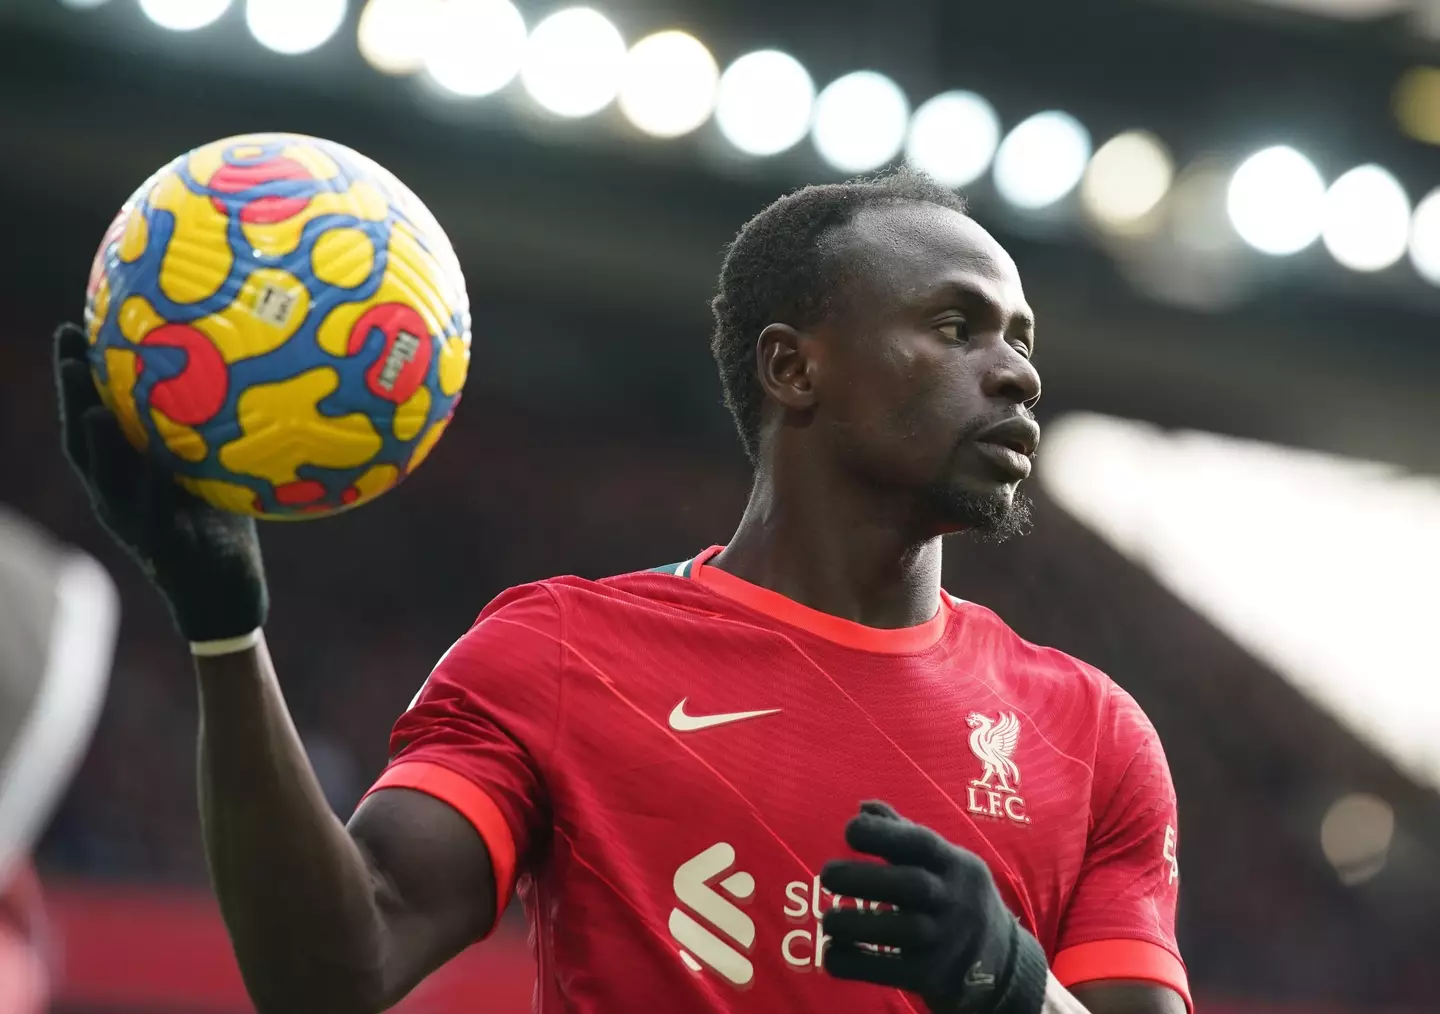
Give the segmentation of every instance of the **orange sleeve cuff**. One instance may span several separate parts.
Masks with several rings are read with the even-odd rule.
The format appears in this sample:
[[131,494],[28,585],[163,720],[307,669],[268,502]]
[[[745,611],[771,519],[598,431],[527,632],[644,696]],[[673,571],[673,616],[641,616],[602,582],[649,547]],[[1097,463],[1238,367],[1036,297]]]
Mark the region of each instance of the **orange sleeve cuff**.
[[465,777],[437,764],[421,760],[399,762],[387,768],[365,796],[386,788],[402,788],[421,792],[448,804],[468,820],[487,846],[494,876],[496,900],[495,916],[496,924],[508,904],[514,887],[516,852],[513,835],[505,818],[491,797],[481,788]]
[[1060,952],[1052,963],[1052,973],[1062,986],[1069,986],[1102,980],[1138,980],[1152,982],[1172,989],[1184,999],[1188,1010],[1193,1010],[1186,971],[1180,959],[1163,947],[1148,941],[1116,939],[1091,942],[1070,947]]

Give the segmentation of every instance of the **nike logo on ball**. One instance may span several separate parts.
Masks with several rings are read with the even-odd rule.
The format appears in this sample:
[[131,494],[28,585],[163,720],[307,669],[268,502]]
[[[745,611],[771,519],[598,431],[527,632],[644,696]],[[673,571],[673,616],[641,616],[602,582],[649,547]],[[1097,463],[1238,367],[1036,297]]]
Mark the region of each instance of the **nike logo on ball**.
[[668,720],[670,728],[677,731],[686,732],[696,731],[757,717],[778,713],[782,709],[772,709],[708,715],[690,715],[685,712],[687,698],[681,700],[670,713]]

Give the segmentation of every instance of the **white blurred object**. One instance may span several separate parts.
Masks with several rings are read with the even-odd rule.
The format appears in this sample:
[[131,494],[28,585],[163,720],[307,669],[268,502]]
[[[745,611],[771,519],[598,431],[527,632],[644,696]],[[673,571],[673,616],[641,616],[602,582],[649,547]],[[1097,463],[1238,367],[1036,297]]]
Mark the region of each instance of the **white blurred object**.
[[961,187],[979,178],[990,165],[999,142],[999,119],[992,105],[981,96],[966,91],[951,91],[934,96],[916,109],[911,119],[906,144],[906,158],[909,163],[946,186]]
[[1399,13],[1416,5],[1418,0],[1251,0],[1251,2],[1264,6],[1294,10],[1344,21],[1358,21],[1369,20]]
[[382,73],[397,75],[414,73],[424,66],[427,46],[435,29],[441,0],[371,0],[362,11],[357,28],[357,44],[360,52],[370,65]]
[[613,101],[620,89],[626,56],[626,47],[618,29],[603,15],[589,7],[572,7],[548,16],[534,28],[527,43],[521,77],[528,93],[541,107],[558,116],[576,118],[592,115]]
[[719,81],[715,114],[718,127],[728,141],[743,153],[755,156],[775,155],[792,147],[802,139],[810,128],[815,98],[814,83],[805,68],[789,54],[775,50],[760,50],[741,56],[725,70]]
[[62,5],[73,9],[84,10],[96,8],[103,5],[110,0],[60,0]]
[[446,0],[435,9],[425,50],[424,65],[428,76],[444,90],[463,97],[477,97],[492,94],[509,84],[519,71],[525,56],[526,30],[522,15],[509,0]]
[[1099,148],[1090,160],[1081,188],[1081,203],[1097,224],[1110,231],[1127,233],[1158,206],[1170,189],[1174,176],[1174,163],[1167,148],[1157,137],[1146,131],[1132,130],[1116,135]]
[[1393,838],[1395,823],[1393,810],[1385,800],[1371,794],[1355,793],[1340,797],[1328,810],[1322,822],[1320,835],[1322,850],[1343,883],[1353,886],[1371,879],[1384,868]]
[[139,0],[140,8],[150,20],[159,26],[174,31],[188,31],[205,27],[220,18],[230,6],[230,0]]
[[999,194],[1014,206],[1027,210],[1039,210],[1055,203],[1072,191],[1082,178],[1091,152],[1091,143],[1088,132],[1078,120],[1064,111],[1052,110],[1035,114],[1018,124],[1000,143],[994,162],[994,181]]
[[811,129],[815,146],[822,159],[833,168],[844,173],[864,172],[880,167],[895,157],[904,143],[909,114],[908,101],[899,86],[888,77],[873,71],[856,71],[840,77],[824,88],[816,99],[814,120]]
[[1425,279],[1433,284],[1440,285],[1440,188],[1437,188],[1420,201],[1414,211],[1410,228],[1409,249],[1411,262],[1415,268]]
[[709,117],[714,107],[720,71],[708,49],[697,39],[685,32],[671,30],[653,34],[637,42],[627,54],[619,100],[620,109],[639,130],[656,137],[677,137],[694,130]]
[[1325,245],[1337,262],[1355,271],[1374,272],[1391,266],[1404,256],[1409,239],[1411,208],[1403,187],[1390,172],[1374,164],[1359,166],[1341,175],[1327,190],[1324,203],[1322,237]]
[[1337,719],[1397,765],[1429,785],[1440,788],[1440,664],[1427,635],[1440,611],[1440,479],[1409,474],[1394,466],[1198,432],[1167,432],[1148,424],[1094,415],[1071,415],[1052,423],[1045,437],[1040,480],[1060,504]]
[[118,625],[118,594],[106,570],[91,557],[56,542],[14,513],[0,507],[0,665],[0,885],[7,881],[13,863],[27,853],[44,827],[90,741],[107,686]]
[[1227,211],[1233,225],[1242,239],[1256,250],[1274,256],[1284,256],[1297,253],[1318,238],[1322,230],[1325,187],[1318,171],[1311,161],[1289,146],[1274,146],[1256,153],[1245,160],[1232,176],[1227,195]]
[[347,0],[246,0],[245,14],[248,28],[257,41],[270,50],[285,55],[298,55],[314,50],[331,38],[344,22],[347,11]]

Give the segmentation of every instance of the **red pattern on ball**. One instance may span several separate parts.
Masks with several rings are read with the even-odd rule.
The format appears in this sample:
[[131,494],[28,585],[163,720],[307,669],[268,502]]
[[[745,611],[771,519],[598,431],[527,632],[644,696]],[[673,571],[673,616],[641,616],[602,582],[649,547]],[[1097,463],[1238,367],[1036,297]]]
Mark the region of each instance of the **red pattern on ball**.
[[[259,163],[248,165],[225,164],[215,173],[210,182],[210,188],[228,194],[240,193],[262,183],[284,180],[303,180],[314,179],[309,170],[297,161],[282,156]],[[271,224],[283,221],[303,211],[310,203],[310,196],[285,197],[281,196],[265,196],[248,201],[243,205],[240,215],[242,221],[249,224]],[[233,203],[215,195],[211,200],[217,210],[228,215]]]
[[326,491],[322,483],[312,480],[298,480],[276,486],[275,492],[276,500],[284,506],[297,506],[313,504],[324,498]]
[[191,325],[171,323],[155,328],[142,338],[140,345],[179,348],[185,352],[187,362],[177,375],[157,382],[150,394],[151,405],[175,422],[188,426],[197,426],[213,418],[225,404],[229,381],[228,367],[219,351],[208,336]]
[[371,308],[362,315],[351,330],[347,353],[354,355],[362,351],[372,330],[378,329],[385,335],[385,344],[366,374],[367,385],[374,395],[399,405],[408,400],[423,383],[428,373],[433,353],[433,341],[422,317],[413,307],[399,303],[384,303]]

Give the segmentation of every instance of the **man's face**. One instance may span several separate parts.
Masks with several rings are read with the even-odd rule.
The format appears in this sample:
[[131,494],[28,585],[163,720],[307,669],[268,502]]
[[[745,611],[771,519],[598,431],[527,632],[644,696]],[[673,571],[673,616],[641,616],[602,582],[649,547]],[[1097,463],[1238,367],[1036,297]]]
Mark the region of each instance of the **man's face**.
[[921,512],[920,524],[941,533],[965,529],[1002,538],[1019,530],[1028,519],[1027,502],[1015,492],[1028,473],[1039,435],[1031,411],[1041,392],[1040,378],[1030,361],[1035,327],[1013,260],[986,231],[963,214],[928,205],[907,204],[865,210],[830,239],[832,253],[843,268],[827,319],[810,331],[823,345],[814,421],[834,443],[843,467],[873,485],[914,492]]

